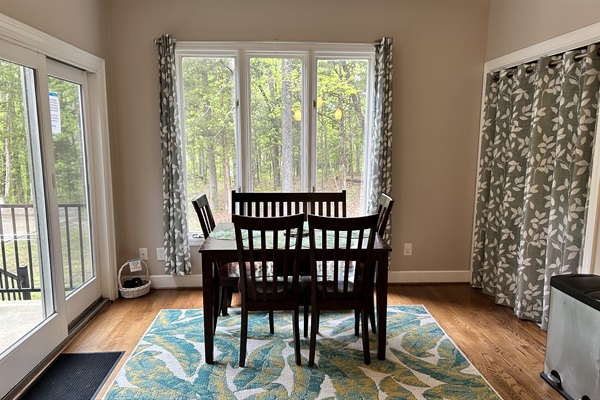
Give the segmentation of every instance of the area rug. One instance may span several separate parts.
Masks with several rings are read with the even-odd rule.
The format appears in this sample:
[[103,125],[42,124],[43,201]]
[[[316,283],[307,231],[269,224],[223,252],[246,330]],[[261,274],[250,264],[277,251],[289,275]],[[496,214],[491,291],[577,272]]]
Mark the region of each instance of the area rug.
[[93,353],[61,353],[42,374],[20,398],[22,400],[88,400],[95,399],[97,394],[122,356],[125,352],[97,352]]
[[109,388],[105,399],[383,399],[501,399],[498,395],[458,349],[422,305],[409,306],[389,306],[388,311],[387,352],[385,362],[375,357],[376,339],[371,333],[372,362],[369,366],[363,363],[362,340],[354,335],[354,313],[322,313],[320,323],[315,367],[308,367],[309,340],[302,339],[302,366],[297,366],[295,362],[290,313],[275,313],[275,334],[270,336],[267,313],[251,314],[249,318],[248,349],[245,368],[238,367],[240,327],[239,313],[232,309],[229,317],[220,317],[215,338],[214,365],[204,363],[203,315],[201,309],[161,310]]

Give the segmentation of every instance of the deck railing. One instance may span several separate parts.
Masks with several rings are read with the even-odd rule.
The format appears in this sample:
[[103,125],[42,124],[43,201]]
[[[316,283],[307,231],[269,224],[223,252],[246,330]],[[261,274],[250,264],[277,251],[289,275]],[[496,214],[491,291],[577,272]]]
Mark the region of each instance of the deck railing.
[[[11,300],[30,300],[32,293],[41,292],[41,288],[39,272],[38,245],[39,235],[36,220],[37,216],[33,205],[21,204],[0,204],[0,301]],[[63,263],[65,267],[65,289],[68,293],[86,280],[86,264],[84,232],[84,223],[88,223],[84,213],[86,209],[85,204],[59,204],[59,211],[61,227],[61,243],[63,251]]]

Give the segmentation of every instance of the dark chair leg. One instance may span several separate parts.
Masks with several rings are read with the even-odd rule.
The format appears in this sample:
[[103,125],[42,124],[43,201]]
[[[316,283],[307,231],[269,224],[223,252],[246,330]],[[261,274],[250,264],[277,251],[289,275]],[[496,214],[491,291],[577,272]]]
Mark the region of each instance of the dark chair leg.
[[215,286],[217,290],[213,290],[213,324],[214,330],[216,330],[219,314],[220,316],[221,302],[221,287],[219,286]]
[[308,296],[305,296],[304,303],[304,337],[307,337],[308,335],[308,328],[309,310],[309,301],[307,297]]
[[[318,310],[317,313],[317,322],[320,321],[320,310]],[[318,326],[318,322],[317,325],[317,334],[319,333],[318,328],[319,328]]]
[[376,321],[375,314],[375,310],[374,305],[372,302],[370,305],[369,314],[372,330],[373,334],[377,334]]
[[229,300],[230,292],[230,287],[225,286],[221,286],[220,308],[221,314],[221,315],[226,316],[228,316],[228,305],[230,304]]
[[361,312],[362,316],[362,325],[363,333],[362,337],[363,345],[364,361],[366,365],[370,365],[370,353],[369,344],[368,321],[368,310],[364,308]]
[[[373,334],[377,334],[376,323],[375,313],[373,304],[371,304],[369,310],[369,317],[372,329]],[[359,337],[360,331],[360,314],[359,310],[355,310],[355,336]]]
[[294,339],[295,353],[296,363],[299,367],[301,364],[300,346],[299,325],[299,310],[297,307],[293,312],[293,329]]
[[242,309],[241,321],[240,342],[239,367],[245,367],[245,362],[247,342],[248,318],[248,312],[246,309]]
[[314,366],[314,362],[316,349],[316,339],[318,327],[319,313],[318,311],[314,309],[314,304],[313,309],[311,313],[311,331],[309,347],[309,365],[310,367]]
[[270,333],[273,334],[274,334],[274,326],[273,311],[269,311],[269,321]]

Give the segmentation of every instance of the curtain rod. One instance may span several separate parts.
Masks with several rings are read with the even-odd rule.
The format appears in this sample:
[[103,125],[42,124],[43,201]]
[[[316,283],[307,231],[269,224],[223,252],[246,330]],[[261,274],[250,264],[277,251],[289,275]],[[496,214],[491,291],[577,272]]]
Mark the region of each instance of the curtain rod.
[[[162,43],[162,39],[160,36],[159,38],[155,38],[154,40],[154,44],[157,45],[161,43]],[[176,39],[173,38],[173,43],[176,43]]]
[[[585,58],[587,50],[587,46],[581,48],[570,50],[568,51],[579,51],[580,53],[573,56],[574,60],[579,61]],[[522,64],[527,65],[526,69],[526,73],[530,73],[535,71],[535,66],[539,60],[535,60]],[[563,60],[554,60],[548,63],[548,67],[553,68],[561,64]],[[507,69],[507,76],[512,77],[519,66],[514,66]],[[500,71],[496,71],[494,74],[494,79],[496,82],[499,78]],[[600,56],[600,46],[596,52],[596,54]],[[556,54],[555,57],[561,54]]]

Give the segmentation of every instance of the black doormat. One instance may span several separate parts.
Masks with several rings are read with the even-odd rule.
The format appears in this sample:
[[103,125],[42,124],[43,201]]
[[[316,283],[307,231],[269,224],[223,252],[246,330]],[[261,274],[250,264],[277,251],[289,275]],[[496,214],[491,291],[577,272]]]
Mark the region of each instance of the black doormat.
[[95,353],[61,353],[23,395],[20,399],[29,400],[66,400],[87,400],[94,399],[97,394],[117,364],[124,352],[99,352]]

